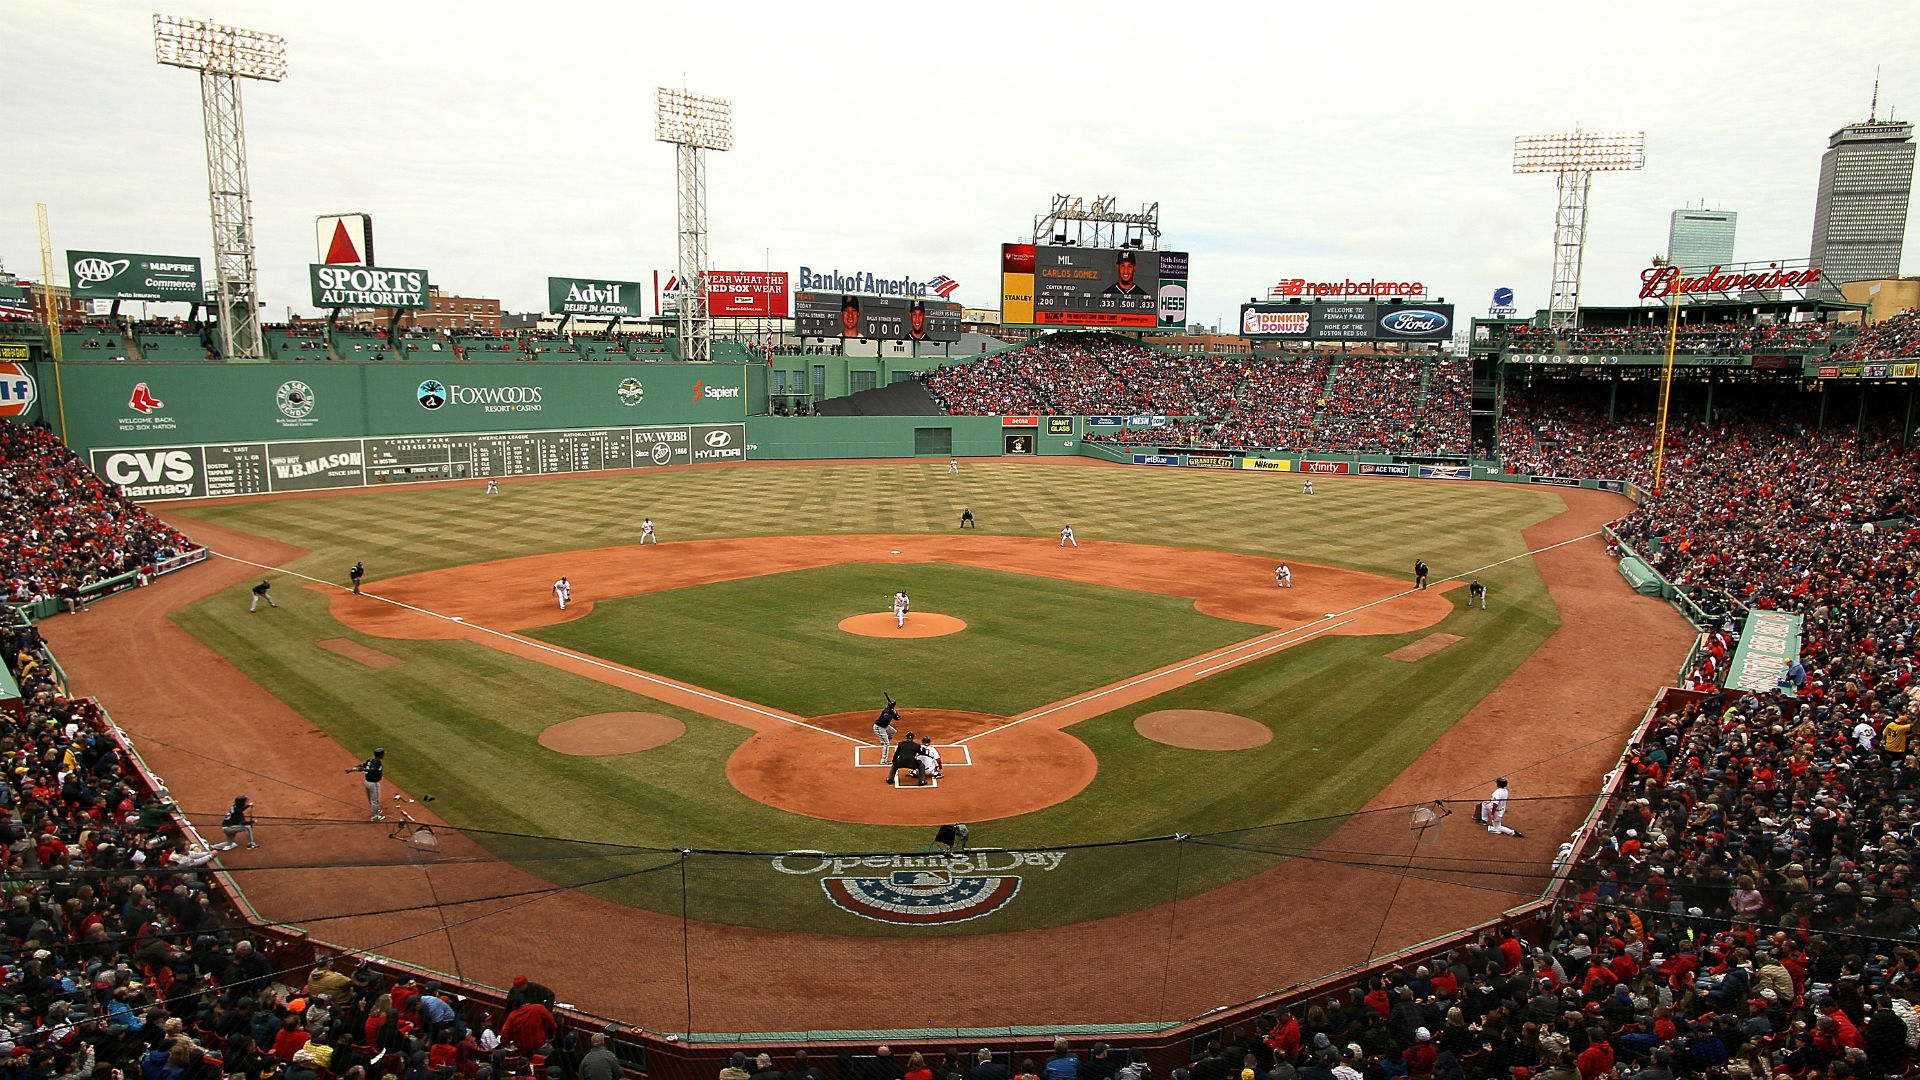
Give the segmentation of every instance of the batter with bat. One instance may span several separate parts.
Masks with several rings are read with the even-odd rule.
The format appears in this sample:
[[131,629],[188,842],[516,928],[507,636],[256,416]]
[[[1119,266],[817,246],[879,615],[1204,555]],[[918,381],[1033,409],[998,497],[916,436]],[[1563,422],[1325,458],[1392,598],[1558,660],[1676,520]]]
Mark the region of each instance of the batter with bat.
[[887,704],[874,723],[873,730],[881,748],[881,760],[884,764],[890,760],[893,740],[897,732],[894,724],[899,718],[895,700],[891,698],[890,693],[882,692]]

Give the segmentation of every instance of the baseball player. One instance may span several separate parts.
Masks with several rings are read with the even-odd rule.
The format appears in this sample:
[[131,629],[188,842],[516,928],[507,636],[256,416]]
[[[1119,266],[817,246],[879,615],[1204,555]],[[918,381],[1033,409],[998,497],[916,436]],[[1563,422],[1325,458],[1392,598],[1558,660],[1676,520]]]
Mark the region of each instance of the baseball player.
[[909,607],[909,596],[903,591],[897,591],[893,597],[893,612],[896,618],[897,627],[903,628]]
[[1482,808],[1489,834],[1523,837],[1522,833],[1503,824],[1509,798],[1508,781],[1503,777],[1496,780],[1496,786]]
[[876,719],[873,730],[881,748],[881,759],[883,763],[889,760],[892,748],[892,742],[897,732],[894,724],[899,718],[895,701],[888,694],[885,707]]
[[556,581],[552,587],[558,601],[559,609],[564,611],[570,599],[571,585],[567,577],[563,576]]
[[955,475],[959,473],[959,463],[957,457],[950,459],[949,466],[947,471],[949,475]]
[[362,595],[361,584],[365,570],[362,562],[357,561],[349,570],[349,576],[352,583],[352,592],[357,595]]
[[499,493],[498,483],[497,479],[487,479],[485,494],[492,495]]
[[1281,563],[1276,570],[1276,581],[1277,587],[1291,589],[1291,573],[1290,568],[1287,564]]
[[376,748],[373,752],[373,756],[354,767],[344,770],[348,773],[358,772],[364,774],[364,787],[370,810],[370,821],[381,821],[385,818],[381,802],[381,784],[384,768],[384,748]]
[[1477,599],[1482,610],[1486,610],[1486,587],[1476,579],[1470,582],[1468,589],[1469,601],[1467,607],[1471,609]]
[[889,763],[889,772],[884,782],[889,786],[894,786],[895,776],[901,770],[913,771],[917,768],[918,756],[918,747],[915,741],[915,734],[909,731],[904,741],[895,747]]
[[977,528],[974,516],[969,508],[963,508],[963,512],[960,519],[960,528]]
[[244,833],[248,849],[256,849],[261,846],[255,841],[253,830],[255,823],[251,816],[249,798],[245,795],[236,797],[232,806],[223,819],[221,827],[225,840],[221,847],[229,850],[237,845],[235,837]]
[[264,599],[271,608],[278,607],[269,594],[271,586],[269,581],[263,578],[261,582],[251,588],[252,598],[249,609],[250,614],[256,610],[259,602]]
[[1064,547],[1070,544],[1076,548],[1078,545],[1070,524],[1063,527],[1061,534],[1059,547]]
[[1311,495],[1314,494],[1313,480],[1308,478],[1303,481],[1303,494]]
[[931,736],[923,736],[919,744],[915,775],[920,785],[924,786],[929,778],[937,780],[942,777],[940,756]]
[[650,541],[657,545],[658,541],[651,518],[643,518],[641,525],[641,536],[640,543],[644,545]]
[[1428,566],[1423,559],[1416,559],[1414,566],[1415,585],[1417,589],[1424,590],[1428,588],[1427,580],[1429,571]]

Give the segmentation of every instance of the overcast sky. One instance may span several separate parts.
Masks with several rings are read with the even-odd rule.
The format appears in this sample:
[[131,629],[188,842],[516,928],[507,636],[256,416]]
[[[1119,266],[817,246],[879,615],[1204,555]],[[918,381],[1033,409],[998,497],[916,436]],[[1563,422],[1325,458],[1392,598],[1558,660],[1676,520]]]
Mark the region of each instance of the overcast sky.
[[[1523,311],[1544,306],[1550,273],[1554,179],[1510,173],[1513,136],[1573,129],[1645,129],[1646,171],[1595,177],[1582,301],[1631,302],[1647,257],[1665,248],[1669,211],[1699,200],[1740,213],[1737,260],[1807,257],[1819,156],[1839,125],[1866,117],[1876,64],[1882,68],[1879,115],[1920,116],[1920,35],[1809,3],[1406,4],[969,2],[940,4],[455,2],[205,0],[170,12],[283,34],[290,56],[287,81],[244,88],[261,283],[271,320],[306,311],[315,215],[348,209],[372,212],[381,264],[427,268],[439,287],[530,311],[544,306],[547,274],[649,281],[675,263],[673,152],[652,141],[653,88],[678,85],[733,101],[735,150],[711,157],[710,250],[714,269],[824,269],[959,280],[968,306],[997,306],[999,243],[1025,238],[1054,193],[1116,196],[1127,209],[1158,201],[1166,248],[1190,250],[1194,321],[1235,323],[1235,306],[1281,277],[1414,279],[1476,313],[1496,286],[1512,286]],[[49,204],[54,247],[210,256],[202,127],[195,76],[153,63],[150,3],[38,1],[0,9],[0,39],[11,95],[0,162],[0,262],[21,277],[41,277],[33,203]],[[1914,269],[1917,222],[1909,223],[1905,270]]]

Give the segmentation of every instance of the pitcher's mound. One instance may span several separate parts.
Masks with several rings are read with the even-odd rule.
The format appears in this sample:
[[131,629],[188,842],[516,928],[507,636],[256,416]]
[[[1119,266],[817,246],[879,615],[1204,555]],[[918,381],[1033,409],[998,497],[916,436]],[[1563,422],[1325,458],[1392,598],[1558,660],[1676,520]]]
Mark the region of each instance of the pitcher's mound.
[[578,717],[546,728],[539,736],[540,745],[557,752],[577,756],[606,756],[638,752],[670,743],[685,733],[683,721],[665,715],[646,712],[613,712]]
[[1134,723],[1135,730],[1146,739],[1181,748],[1208,750],[1237,750],[1257,747],[1271,741],[1272,731],[1264,725],[1240,715],[1206,710],[1162,710],[1141,715]]
[[890,611],[851,616],[838,624],[839,630],[863,636],[890,638],[923,638],[949,635],[965,629],[967,624],[961,619],[936,613],[908,612],[905,627],[898,627],[894,616]]

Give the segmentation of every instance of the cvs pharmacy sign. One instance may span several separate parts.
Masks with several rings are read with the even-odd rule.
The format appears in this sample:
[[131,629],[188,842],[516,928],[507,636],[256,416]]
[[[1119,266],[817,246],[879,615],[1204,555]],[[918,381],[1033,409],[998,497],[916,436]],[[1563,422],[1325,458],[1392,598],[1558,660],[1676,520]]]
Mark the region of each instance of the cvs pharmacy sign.
[[192,498],[201,494],[199,451],[197,447],[164,448],[93,451],[91,464],[95,472],[109,483],[121,487],[126,497],[134,499],[170,498]]

